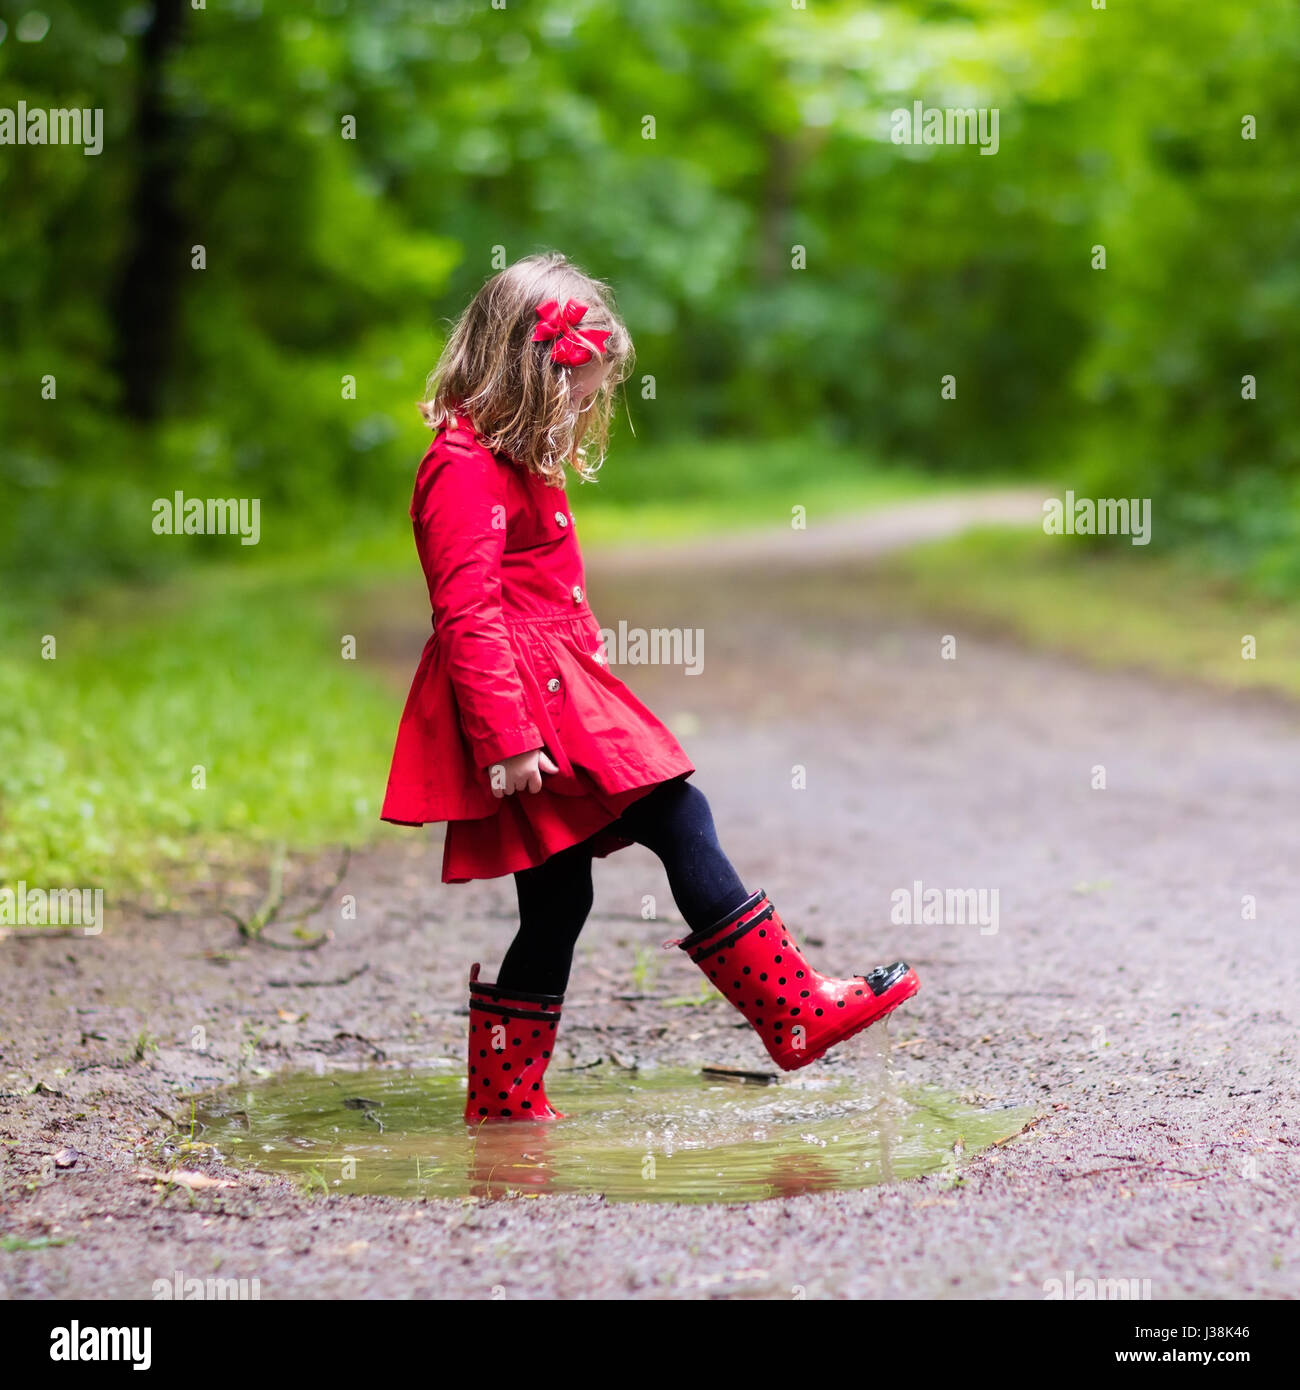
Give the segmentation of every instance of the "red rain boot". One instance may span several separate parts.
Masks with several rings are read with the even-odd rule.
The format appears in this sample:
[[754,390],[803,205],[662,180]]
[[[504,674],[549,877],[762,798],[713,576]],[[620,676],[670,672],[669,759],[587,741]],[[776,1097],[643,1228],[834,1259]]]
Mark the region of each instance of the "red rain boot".
[[529,993],[478,982],[480,964],[473,964],[470,976],[468,1067],[468,1090],[464,1121],[476,1125],[487,1120],[546,1120],[564,1118],[549,1103],[544,1087],[544,1076],[552,1054],[563,996]]
[[755,1028],[776,1064],[786,1071],[802,1068],[819,1059],[828,1049],[884,1017],[919,989],[917,974],[904,962],[876,968],[867,975],[841,979],[823,976],[809,965],[765,894],[760,890],[726,918],[677,942],[725,996]]

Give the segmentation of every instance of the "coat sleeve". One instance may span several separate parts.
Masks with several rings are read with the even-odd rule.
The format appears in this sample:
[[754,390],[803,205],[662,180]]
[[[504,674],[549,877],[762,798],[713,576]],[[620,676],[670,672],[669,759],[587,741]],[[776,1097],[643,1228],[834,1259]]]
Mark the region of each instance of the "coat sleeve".
[[504,758],[542,747],[543,741],[529,714],[501,607],[501,570],[505,544],[506,491],[503,470],[491,453],[478,444],[462,445],[446,442],[431,455],[411,512],[427,558],[435,631],[445,651],[447,669],[455,691],[462,729],[478,766],[486,769]]

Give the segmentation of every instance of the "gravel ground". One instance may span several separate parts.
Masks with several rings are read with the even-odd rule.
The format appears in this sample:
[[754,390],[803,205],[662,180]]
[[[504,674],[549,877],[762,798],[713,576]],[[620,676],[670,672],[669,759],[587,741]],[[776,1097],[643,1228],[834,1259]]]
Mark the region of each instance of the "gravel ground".
[[[890,612],[872,568],[870,536],[848,560],[842,536],[816,563],[772,564],[761,547],[693,571],[688,553],[650,584],[635,560],[592,567],[592,597],[604,623],[702,629],[704,671],[631,667],[620,672],[682,734],[733,860],[751,885],[765,887],[820,966],[849,973],[904,955],[920,972],[923,990],[890,1023],[840,1047],[824,1068],[879,1086],[885,1046],[899,1085],[937,1084],[975,1104],[1032,1105],[1040,1118],[1020,1139],[962,1160],[957,1171],[858,1192],[829,1192],[735,1207],[614,1204],[597,1197],[418,1202],[339,1195],[313,1198],[282,1177],[234,1172],[197,1156],[181,1164],[235,1185],[166,1190],[147,1176],[173,1164],[181,1097],[268,1069],[422,1064],[463,1053],[464,981],[472,959],[491,977],[512,931],[508,885],[439,886],[437,833],[396,832],[353,860],[320,922],[335,933],[324,949],[297,955],[245,944],[215,909],[163,920],[118,910],[101,937],[0,941],[0,1230],[40,1246],[0,1252],[0,1295],[17,1298],[150,1297],[154,1280],[185,1276],[260,1279],[261,1297],[772,1297],[1043,1298],[1054,1280],[1125,1279],[1150,1298],[1294,1298],[1300,1291],[1300,1132],[1295,1063],[1300,974],[1294,804],[1300,720],[1294,707],[1083,670],[934,620]],[[657,862],[633,848],[597,865],[597,908],[581,945],[554,1070],[618,1051],[647,1063],[763,1065],[767,1055],[724,1005],[667,1008],[660,998],[633,1000],[635,952],[674,933],[639,917],[643,894],[671,903]],[[426,625],[417,585],[348,618],[395,684],[394,718]],[[998,890],[996,931],[973,924],[890,922],[892,892],[924,887]],[[693,994],[699,976],[679,952],[664,952],[653,994]],[[329,881],[334,856],[294,863],[290,878],[306,892]],[[343,893],[356,896],[356,920],[335,920]]]

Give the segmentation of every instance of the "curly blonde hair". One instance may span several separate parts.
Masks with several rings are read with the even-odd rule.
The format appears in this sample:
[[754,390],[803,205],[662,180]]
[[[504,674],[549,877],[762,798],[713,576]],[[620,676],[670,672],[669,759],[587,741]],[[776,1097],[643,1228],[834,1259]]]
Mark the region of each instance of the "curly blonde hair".
[[[525,257],[488,279],[452,328],[419,407],[427,424],[435,431],[466,415],[486,446],[507,456],[553,485],[564,486],[566,464],[590,481],[604,461],[617,387],[627,377],[634,356],[631,338],[615,308],[612,290],[554,251]],[[609,335],[602,351],[592,355],[610,368],[597,392],[580,408],[571,399],[568,379],[571,368],[551,361],[552,341],[531,341],[538,323],[537,306],[551,299],[563,305],[572,298],[588,307],[577,330],[605,330]]]

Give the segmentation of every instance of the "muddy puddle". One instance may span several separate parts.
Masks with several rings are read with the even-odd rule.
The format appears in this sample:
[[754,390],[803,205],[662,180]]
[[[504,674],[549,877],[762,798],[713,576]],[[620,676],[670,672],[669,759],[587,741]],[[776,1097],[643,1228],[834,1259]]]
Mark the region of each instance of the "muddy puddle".
[[715,1079],[695,1068],[667,1068],[629,1072],[605,1068],[547,1078],[552,1102],[567,1118],[547,1123],[497,1122],[469,1129],[463,1121],[464,1083],[459,1066],[455,1070],[294,1074],[229,1091],[200,1109],[201,1138],[229,1163],[292,1174],[308,1189],[406,1197],[498,1197],[552,1193],[601,1194],[613,1201],[741,1202],[897,1181],[947,1168],[956,1177],[963,1161],[978,1150],[1017,1132],[1035,1112],[1028,1108],[977,1109],[934,1089],[900,1090],[840,1077],[783,1077],[777,1085]]

